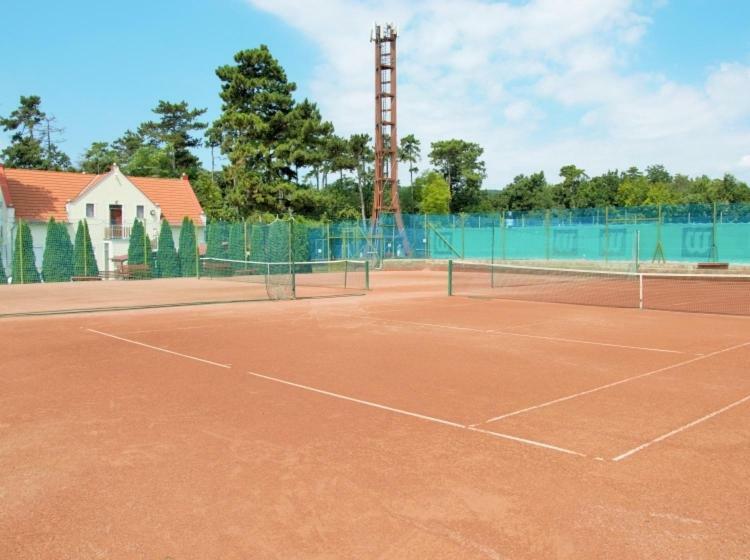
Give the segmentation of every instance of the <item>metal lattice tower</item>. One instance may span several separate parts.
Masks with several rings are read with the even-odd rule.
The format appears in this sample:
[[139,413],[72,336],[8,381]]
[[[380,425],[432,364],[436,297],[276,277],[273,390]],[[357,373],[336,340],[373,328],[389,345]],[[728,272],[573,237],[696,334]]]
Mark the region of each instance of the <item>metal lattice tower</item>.
[[383,214],[393,214],[398,229],[402,237],[405,253],[409,253],[409,246],[405,234],[399,199],[398,176],[397,94],[397,30],[391,23],[383,26],[376,24],[370,39],[375,45],[375,159],[374,198],[371,219],[371,226],[374,232]]

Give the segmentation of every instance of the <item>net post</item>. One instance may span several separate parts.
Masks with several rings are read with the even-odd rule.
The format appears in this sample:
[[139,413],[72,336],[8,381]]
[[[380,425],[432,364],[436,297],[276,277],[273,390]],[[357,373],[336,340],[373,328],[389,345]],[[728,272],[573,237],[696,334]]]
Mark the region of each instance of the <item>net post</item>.
[[506,235],[507,227],[505,215],[505,211],[503,211],[501,215],[501,260],[505,261],[507,257],[506,250]]
[[345,259],[344,263],[345,267],[344,274],[344,288],[346,289],[348,285],[348,265],[349,261]]
[[449,258],[448,263],[448,296],[452,296],[453,294],[453,288],[452,284],[453,280],[453,260]]
[[639,310],[643,310],[644,308],[644,285],[643,281],[644,275],[641,273],[638,274],[639,284]]
[[294,220],[293,218],[289,220],[288,237],[289,235],[289,254],[291,273],[291,295],[292,299],[296,299],[296,269],[294,255]]
[[465,256],[465,213],[461,213],[461,258],[463,259],[467,258]]
[[[196,265],[195,268],[196,278],[200,279],[201,275],[200,274],[200,255],[198,235],[197,231],[197,227],[193,222],[193,236],[195,240],[195,261]],[[205,232],[205,225],[204,230]]]
[[[21,219],[17,235],[20,237],[19,244],[20,259],[19,264],[19,269],[21,277],[21,284],[25,284],[25,269],[24,264],[25,262],[23,249],[24,245],[23,228],[23,222]],[[84,250],[84,256],[86,253]]]
[[605,263],[609,262],[608,261],[609,253],[609,220],[608,211],[609,207],[605,205],[605,228],[604,232],[605,234],[604,253]]
[[370,277],[369,279],[370,270],[369,261],[365,259],[365,289],[368,290],[370,289]]
[[713,204],[712,221],[712,236],[710,256],[712,262],[718,262],[717,232],[717,204],[714,200]]
[[491,232],[491,264],[494,264],[495,248],[495,231],[494,220],[490,220]]
[[634,243],[635,243],[634,251],[635,265],[635,271],[638,272],[640,264],[640,230],[636,230],[635,235]]

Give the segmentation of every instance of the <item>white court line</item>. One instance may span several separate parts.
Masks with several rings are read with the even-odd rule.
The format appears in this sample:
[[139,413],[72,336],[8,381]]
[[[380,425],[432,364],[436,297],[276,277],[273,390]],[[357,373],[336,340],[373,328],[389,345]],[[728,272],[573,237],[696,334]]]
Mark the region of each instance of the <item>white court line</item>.
[[750,400],[750,395],[743,398],[728,405],[720,409],[691,422],[680,427],[668,433],[662,435],[652,440],[630,450],[612,459],[612,461],[616,462],[626,458],[654,444],[662,441],[668,438],[716,416],[749,400]]
[[160,347],[154,346],[130,339],[121,337],[108,333],[88,328],[87,331],[111,338],[158,351],[182,357],[188,359],[227,369],[231,369],[231,365],[219,363],[193,356],[173,351]]
[[[247,374],[256,377],[306,390],[328,396],[416,418],[452,427],[480,433],[484,433],[496,437],[577,456],[586,457],[583,454],[548,444],[505,434],[479,429],[454,422],[396,408],[335,393],[261,374],[248,371]],[[222,364],[158,347],[93,329],[87,328],[87,331],[118,340],[203,363],[229,369],[232,365]]]
[[496,432],[485,430],[438,418],[404,410],[328,391],[305,385],[249,371],[246,374],[270,381],[309,391],[331,397],[371,407],[452,427],[485,434],[504,439],[533,446],[577,456],[586,457],[584,454],[541,442],[536,441]]
[[477,426],[481,424],[488,424],[506,418],[569,400],[623,384],[659,373],[673,369],[715,356],[719,354],[750,345],[750,342],[746,342],[734,346],[696,357],[667,366],[623,379],[607,384],[539,404],[494,417],[487,420],[485,422],[472,425]]
[[138,330],[126,331],[127,334],[139,334],[148,333],[163,332],[181,330],[188,330],[206,328],[210,328],[210,325],[196,325],[194,326],[186,326],[180,327],[166,326],[160,329],[150,329]]
[[471,426],[465,428],[472,431],[510,440],[557,451],[568,454],[584,457],[587,457],[584,454],[556,446],[549,444],[542,443],[537,441],[527,439],[478,428]]
[[587,340],[555,337],[489,329],[481,329],[470,327],[463,327],[457,326],[392,319],[378,319],[375,321],[381,321],[408,324],[419,326],[457,330],[462,330],[487,334],[503,335],[545,340],[567,343],[592,345],[644,351],[679,354],[685,354],[685,352],[669,349],[625,345]]

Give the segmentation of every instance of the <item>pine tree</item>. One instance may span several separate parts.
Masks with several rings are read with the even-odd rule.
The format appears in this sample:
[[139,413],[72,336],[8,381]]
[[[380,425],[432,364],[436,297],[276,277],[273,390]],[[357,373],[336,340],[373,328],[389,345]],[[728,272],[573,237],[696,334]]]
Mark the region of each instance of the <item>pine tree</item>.
[[180,276],[180,261],[176,252],[171,228],[169,224],[166,220],[162,220],[157,254],[158,276],[162,278],[171,278]]
[[155,256],[151,245],[151,241],[149,237],[146,233],[144,224],[140,220],[136,219],[131,230],[128,252],[128,265],[146,265],[147,268],[138,271],[131,274],[131,278],[140,279],[146,279],[151,277],[156,267]]
[[141,220],[136,219],[131,229],[128,251],[128,265],[141,265],[146,264],[145,239],[145,230]]
[[30,228],[27,222],[21,220],[19,223],[15,242],[12,266],[12,281],[14,284],[35,283],[40,282],[40,277],[35,265],[35,257],[32,238]]
[[74,274],[74,247],[69,235],[68,226],[64,223],[57,223],[60,252],[60,266],[63,271],[64,277],[66,281],[69,281]]
[[70,281],[72,275],[73,249],[65,223],[57,223],[52,216],[48,222],[44,256],[43,254],[42,275],[44,282],[61,282]]
[[179,245],[179,254],[180,270],[183,277],[197,276],[197,252],[195,228],[193,222],[187,217],[184,216],[180,232]]
[[73,275],[80,277],[91,277],[98,276],[99,272],[89,232],[88,225],[86,219],[78,222],[78,225],[75,239]]

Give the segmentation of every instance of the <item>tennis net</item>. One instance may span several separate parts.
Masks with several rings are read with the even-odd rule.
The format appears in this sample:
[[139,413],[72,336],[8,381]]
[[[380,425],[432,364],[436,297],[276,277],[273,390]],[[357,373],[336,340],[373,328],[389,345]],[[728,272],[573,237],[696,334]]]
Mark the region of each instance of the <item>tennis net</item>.
[[208,257],[200,259],[200,273],[202,278],[232,282],[241,282],[263,286],[269,299],[291,299],[295,298],[358,293],[369,289],[369,267],[367,261],[343,260],[295,262],[268,262],[215,258]]
[[750,315],[750,276],[723,274],[686,274],[644,273],[536,267],[463,261],[449,261],[448,274],[448,287],[450,295],[612,307],[739,315]]

